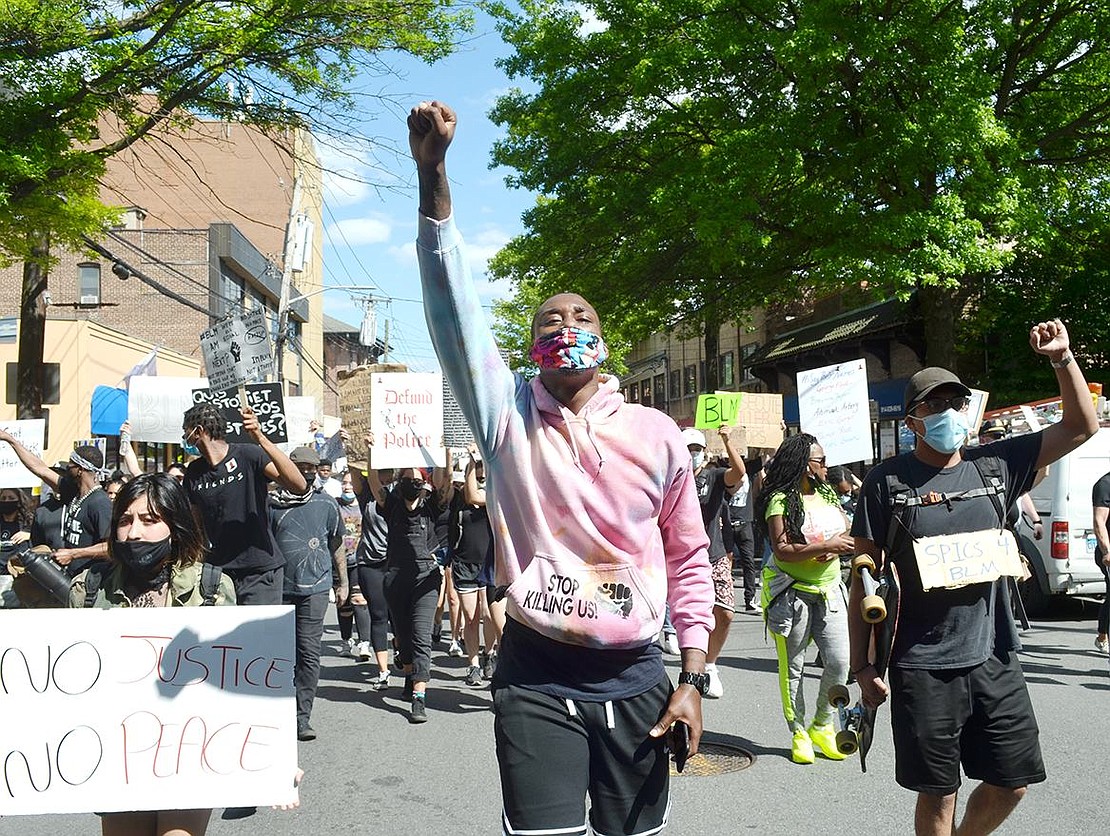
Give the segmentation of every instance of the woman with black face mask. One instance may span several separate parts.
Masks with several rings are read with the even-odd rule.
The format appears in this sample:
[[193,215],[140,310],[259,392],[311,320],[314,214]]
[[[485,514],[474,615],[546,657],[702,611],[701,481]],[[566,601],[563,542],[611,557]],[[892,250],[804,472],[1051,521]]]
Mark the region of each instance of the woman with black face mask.
[[12,579],[8,571],[8,561],[25,547],[30,539],[30,529],[34,518],[25,492],[17,488],[0,488],[0,607],[14,605],[15,601],[10,599],[13,594],[9,592],[12,585]]

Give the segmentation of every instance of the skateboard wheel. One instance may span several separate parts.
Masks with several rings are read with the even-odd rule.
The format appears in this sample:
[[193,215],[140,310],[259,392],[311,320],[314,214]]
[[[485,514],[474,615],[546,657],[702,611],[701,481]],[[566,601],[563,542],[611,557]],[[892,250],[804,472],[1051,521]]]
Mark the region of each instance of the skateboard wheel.
[[851,568],[853,572],[858,575],[865,569],[874,574],[876,567],[874,561],[870,555],[856,555],[851,562]]
[[849,730],[838,731],[835,740],[838,751],[845,755],[851,755],[856,753],[859,749],[859,745],[857,737],[855,733]]
[[886,606],[881,596],[877,595],[869,595],[862,600],[861,607],[864,621],[868,623],[873,624],[883,621],[887,616]]
[[850,694],[848,688],[844,685],[835,685],[830,688],[828,694],[828,700],[831,706],[838,709],[847,707],[850,702]]

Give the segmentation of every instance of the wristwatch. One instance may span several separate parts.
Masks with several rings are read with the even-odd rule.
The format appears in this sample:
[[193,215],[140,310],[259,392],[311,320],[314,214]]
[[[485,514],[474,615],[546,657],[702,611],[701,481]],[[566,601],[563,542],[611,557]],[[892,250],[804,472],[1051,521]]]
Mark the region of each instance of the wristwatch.
[[1070,350],[1067,350],[1059,361],[1050,361],[1050,365],[1055,368],[1065,368],[1073,361],[1074,357]]
[[707,693],[710,683],[710,678],[708,673],[695,673],[683,670],[679,673],[678,680],[679,685],[691,685],[703,696]]

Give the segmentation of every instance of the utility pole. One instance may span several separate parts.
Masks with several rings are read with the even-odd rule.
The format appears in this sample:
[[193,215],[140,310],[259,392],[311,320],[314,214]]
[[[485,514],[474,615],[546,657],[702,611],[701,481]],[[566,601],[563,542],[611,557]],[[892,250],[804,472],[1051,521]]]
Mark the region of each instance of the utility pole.
[[296,218],[299,213],[301,197],[301,175],[294,175],[292,198],[284,246],[281,288],[278,309],[278,331],[275,341],[276,381],[284,388],[283,370],[285,346],[288,334],[288,313],[290,294],[292,283],[292,270],[291,257],[296,235]]
[[384,348],[381,362],[386,363],[389,361],[390,342],[390,336],[391,316],[390,318],[386,318],[384,332],[385,333],[384,340]]

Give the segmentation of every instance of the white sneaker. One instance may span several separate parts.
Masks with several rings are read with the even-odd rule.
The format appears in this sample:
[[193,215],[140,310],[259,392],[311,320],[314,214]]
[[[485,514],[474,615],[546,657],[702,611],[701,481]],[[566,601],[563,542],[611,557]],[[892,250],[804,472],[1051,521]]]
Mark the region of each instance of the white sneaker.
[[1096,649],[1101,653],[1106,654],[1110,651],[1110,639],[1097,637],[1096,635],[1095,642]]
[[344,656],[355,657],[356,655],[356,640],[352,637],[347,639],[340,651],[340,655]]
[[367,662],[371,660],[372,656],[369,641],[363,641],[358,643],[355,650],[352,655],[357,657],[358,661],[363,662]]
[[460,657],[464,656],[464,652],[460,644],[457,640],[453,639],[449,647],[448,654],[451,657]]
[[706,663],[705,668],[705,673],[709,675],[709,685],[705,697],[712,699],[717,699],[723,696],[724,689],[719,674],[718,669],[715,663]]
[[676,633],[670,632],[664,632],[663,637],[663,649],[667,654],[677,656],[681,654],[681,651],[678,642]]

